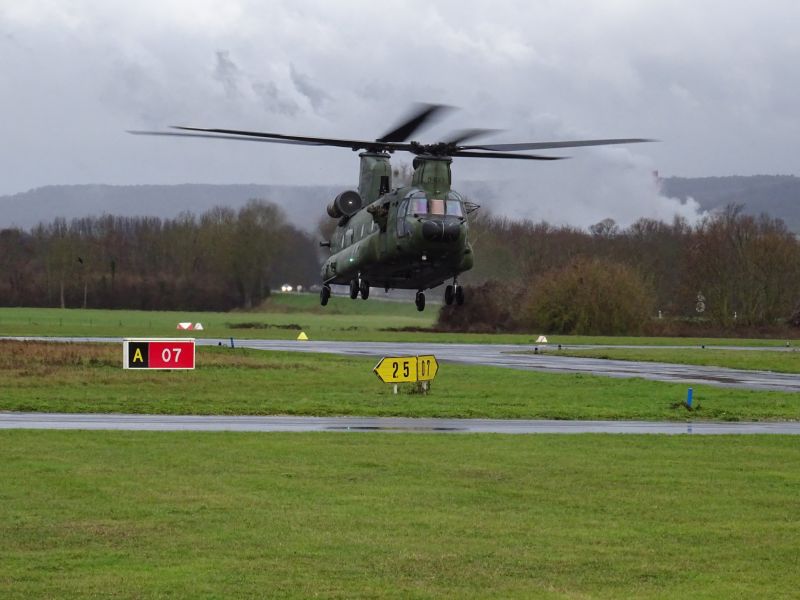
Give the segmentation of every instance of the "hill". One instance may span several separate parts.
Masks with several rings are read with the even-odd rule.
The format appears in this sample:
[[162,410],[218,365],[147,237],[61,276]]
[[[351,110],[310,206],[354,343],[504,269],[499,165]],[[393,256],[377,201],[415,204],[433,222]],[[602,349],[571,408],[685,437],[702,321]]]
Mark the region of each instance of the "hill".
[[697,201],[703,209],[708,211],[721,208],[730,203],[743,204],[745,213],[757,215],[763,213],[783,219],[791,230],[800,233],[800,178],[790,175],[757,175],[755,176],[739,176],[692,178],[670,177],[661,180],[662,190],[664,195],[684,200],[690,197]]

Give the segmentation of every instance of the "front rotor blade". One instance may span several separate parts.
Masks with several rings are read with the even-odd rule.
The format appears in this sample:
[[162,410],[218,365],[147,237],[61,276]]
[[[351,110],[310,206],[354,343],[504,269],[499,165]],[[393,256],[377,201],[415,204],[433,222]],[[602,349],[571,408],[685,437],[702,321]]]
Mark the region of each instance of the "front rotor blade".
[[561,157],[537,155],[500,153],[488,152],[458,151],[450,155],[453,157],[468,157],[491,158],[514,159],[539,160],[561,160],[569,157]]
[[286,140],[309,143],[311,145],[318,145],[340,147],[345,147],[353,150],[366,149],[394,149],[394,144],[390,143],[378,143],[371,141],[354,140],[350,139],[324,138],[303,136],[297,136],[265,132],[259,132],[211,128],[202,128],[182,126],[173,126],[173,128],[182,130],[229,135],[271,139]]
[[473,150],[483,150],[504,152],[506,151],[529,150],[560,148],[592,146],[652,142],[657,140],[637,138],[628,138],[626,139],[607,139],[585,140],[553,142],[522,143],[475,145],[461,147],[462,149]]
[[446,105],[430,104],[420,104],[416,110],[401,124],[375,141],[381,142],[402,142],[409,139],[421,126],[433,118],[434,116],[452,108]]
[[128,130],[127,133],[138,135],[180,137],[231,140],[285,144],[297,145],[320,146],[324,144],[313,142],[252,137],[215,134],[189,133],[154,131]]

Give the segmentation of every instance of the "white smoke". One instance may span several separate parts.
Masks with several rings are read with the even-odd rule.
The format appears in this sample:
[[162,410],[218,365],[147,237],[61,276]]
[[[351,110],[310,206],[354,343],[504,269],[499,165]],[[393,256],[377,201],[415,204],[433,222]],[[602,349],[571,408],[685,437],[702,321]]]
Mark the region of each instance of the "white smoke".
[[[650,144],[632,145],[559,149],[528,153],[552,156],[567,156],[569,160],[547,161],[512,161],[486,160],[479,170],[490,182],[484,198],[475,198],[494,214],[516,219],[522,218],[554,224],[587,227],[609,217],[623,228],[644,217],[670,222],[678,215],[693,224],[705,215],[699,204],[694,199],[684,200],[665,196],[662,192],[657,166],[644,152]],[[527,138],[531,141],[585,139],[600,136],[572,131],[558,124],[557,120],[549,116],[534,118]],[[457,160],[454,172],[469,173],[462,161]]]

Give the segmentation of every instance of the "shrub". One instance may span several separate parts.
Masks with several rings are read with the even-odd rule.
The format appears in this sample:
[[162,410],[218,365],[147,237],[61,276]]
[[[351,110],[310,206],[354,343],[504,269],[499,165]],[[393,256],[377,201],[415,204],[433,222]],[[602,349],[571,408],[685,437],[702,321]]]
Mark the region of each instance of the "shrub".
[[550,333],[598,335],[639,334],[652,313],[654,294],[651,288],[635,270],[625,265],[605,259],[580,257],[563,268],[551,271],[542,276],[532,291],[527,311],[527,321],[533,326]]
[[466,302],[461,306],[454,305],[450,306],[443,305],[438,315],[437,328],[443,330],[469,332],[499,332],[516,331],[523,326],[520,307],[523,300],[523,292],[521,288],[512,284],[490,281],[477,286],[464,286]]

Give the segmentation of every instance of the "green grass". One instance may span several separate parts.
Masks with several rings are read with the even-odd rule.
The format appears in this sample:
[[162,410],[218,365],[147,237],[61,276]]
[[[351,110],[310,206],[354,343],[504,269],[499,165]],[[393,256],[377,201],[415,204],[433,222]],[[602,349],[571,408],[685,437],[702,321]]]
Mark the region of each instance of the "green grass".
[[0,342],[0,411],[95,412],[194,414],[381,415],[386,416],[584,419],[643,419],[800,420],[800,394],[694,386],[696,411],[688,412],[679,404],[686,396],[687,385],[571,374],[556,374],[443,363],[428,395],[410,394],[405,387],[397,396],[371,372],[377,359],[208,347],[198,348],[197,369],[192,372],[146,372],[121,369],[121,345]]
[[[478,334],[440,333],[431,330],[438,314],[438,306],[432,305],[420,314],[410,302],[352,300],[347,297],[334,297],[326,308],[319,306],[316,294],[276,294],[257,311],[238,311],[226,313],[111,310],[0,308],[0,336],[77,336],[110,337],[175,336],[178,321],[201,322],[205,329],[200,332],[183,332],[182,335],[209,338],[239,338],[294,339],[302,329],[314,340],[532,344],[540,332],[524,334]],[[551,344],[687,345],[783,346],[786,340],[754,339],[610,337],[598,336],[557,336],[547,336]]]
[[777,436],[520,436],[332,433],[294,434],[4,431],[0,433],[0,556],[0,595],[4,598],[168,597],[415,598],[624,598],[795,598],[800,587],[797,552],[800,541],[797,501],[800,490],[800,447],[794,438]]
[[800,351],[761,351],[704,349],[694,348],[671,349],[659,348],[604,348],[600,349],[570,349],[550,352],[555,355],[621,360],[658,362],[707,366],[715,366],[739,369],[769,371],[787,373],[800,373]]

